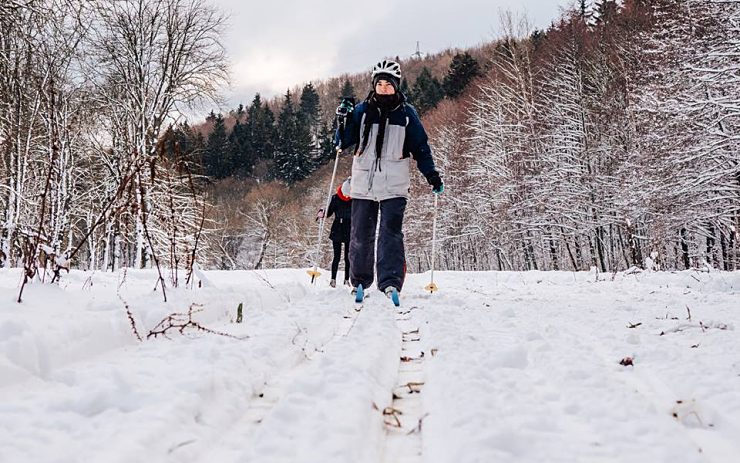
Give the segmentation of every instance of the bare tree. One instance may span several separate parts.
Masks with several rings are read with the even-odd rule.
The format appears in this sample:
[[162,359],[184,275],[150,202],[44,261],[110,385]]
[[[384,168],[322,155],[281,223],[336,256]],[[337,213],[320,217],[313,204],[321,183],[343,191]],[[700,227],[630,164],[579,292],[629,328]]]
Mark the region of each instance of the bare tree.
[[[114,143],[109,164],[118,165],[121,159],[133,158],[139,169],[156,164],[156,143],[167,120],[177,118],[180,111],[206,100],[217,100],[219,86],[227,80],[226,60],[220,38],[224,17],[202,0],[126,0],[113,2],[101,1],[97,6],[92,46],[97,53],[90,69],[94,74],[103,107],[107,109]],[[144,212],[158,206],[147,195],[153,190],[142,187],[137,179],[133,194],[132,210],[134,225],[134,256],[131,263],[137,267],[148,266],[150,249],[145,235]]]
[[123,264],[144,266],[151,256],[169,256],[165,263],[174,268],[169,282],[177,284],[177,268],[194,264],[203,228],[204,201],[186,164],[156,151],[165,124],[177,120],[183,111],[205,101],[216,101],[218,88],[228,79],[223,48],[219,41],[224,18],[214,9],[199,0],[100,1],[64,0],[9,0],[0,4],[0,266],[24,265],[25,283],[39,276],[39,268],[53,270],[54,281],[73,259],[84,259],[86,268],[114,268]]

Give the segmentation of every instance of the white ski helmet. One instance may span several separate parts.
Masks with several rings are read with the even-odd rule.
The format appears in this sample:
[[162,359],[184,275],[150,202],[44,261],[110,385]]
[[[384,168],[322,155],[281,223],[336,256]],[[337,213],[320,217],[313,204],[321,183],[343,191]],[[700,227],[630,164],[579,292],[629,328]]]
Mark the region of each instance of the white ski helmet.
[[374,89],[380,79],[389,81],[397,91],[399,89],[402,76],[400,66],[397,62],[390,60],[384,60],[377,63],[374,67],[372,73],[372,84]]
[[372,71],[372,77],[375,81],[375,77],[379,74],[387,74],[391,76],[395,77],[400,80],[402,76],[400,66],[397,62],[390,60],[384,60],[377,63],[374,67]]

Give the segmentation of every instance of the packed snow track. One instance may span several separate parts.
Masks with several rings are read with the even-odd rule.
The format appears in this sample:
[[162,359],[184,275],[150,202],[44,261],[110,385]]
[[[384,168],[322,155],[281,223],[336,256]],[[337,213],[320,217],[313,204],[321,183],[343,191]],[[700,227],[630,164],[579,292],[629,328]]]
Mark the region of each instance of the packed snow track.
[[[324,274],[313,286],[302,269],[249,272],[205,272],[200,288],[168,288],[168,303],[153,289],[157,274],[146,270],[111,273],[70,272],[58,286],[36,282],[26,287],[23,304],[16,303],[21,271],[2,269],[0,281],[0,462],[291,462],[444,463],[505,461],[520,462],[736,462],[740,456],[740,310],[740,273],[699,272],[616,274],[549,272],[436,272],[439,293],[424,293],[429,274],[409,275],[398,308],[373,287],[363,304],[355,304],[347,288],[330,288]],[[186,312],[195,306],[192,326],[147,339],[146,334],[170,314]],[[238,303],[243,303],[243,322],[236,323]],[[131,319],[143,340],[136,339]]]

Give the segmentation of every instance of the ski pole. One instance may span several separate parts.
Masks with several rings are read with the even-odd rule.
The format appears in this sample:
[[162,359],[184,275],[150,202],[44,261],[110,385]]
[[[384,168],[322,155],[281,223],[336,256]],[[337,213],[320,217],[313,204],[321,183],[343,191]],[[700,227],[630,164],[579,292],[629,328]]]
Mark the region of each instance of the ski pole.
[[434,199],[433,220],[432,239],[432,246],[431,269],[431,280],[429,284],[425,286],[425,290],[430,291],[428,292],[433,293],[438,290],[437,286],[434,282],[434,270],[435,266],[436,244],[436,230],[437,216],[438,194],[434,194]]
[[322,275],[317,269],[320,256],[324,228],[326,216],[330,204],[332,191],[338,166],[338,162],[341,152],[341,142],[336,148],[336,152],[332,176],[331,179],[328,190],[327,201],[324,208],[324,211],[320,219],[318,240],[316,252],[313,269],[306,272],[311,276],[311,283],[313,284],[318,276]]
[[327,194],[327,199],[319,225],[319,233],[317,246],[313,269],[306,271],[311,277],[311,283],[313,284],[317,277],[321,275],[317,268],[320,257],[321,247],[326,216],[331,200],[332,192],[337,170],[339,157],[342,151],[341,147],[342,145],[341,136],[345,128],[346,118],[354,106],[354,99],[343,97],[340,106],[337,110],[336,116],[338,132],[337,143],[335,148],[336,152],[332,175]]

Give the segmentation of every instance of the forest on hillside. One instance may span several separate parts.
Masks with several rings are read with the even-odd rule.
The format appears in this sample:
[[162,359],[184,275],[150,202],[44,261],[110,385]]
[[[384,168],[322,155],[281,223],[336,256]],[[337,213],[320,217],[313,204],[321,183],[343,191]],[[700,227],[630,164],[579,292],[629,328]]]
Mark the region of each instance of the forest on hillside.
[[[404,74],[403,90],[421,114],[447,188],[440,199],[436,263],[446,270],[584,270],[593,267],[605,273],[635,267],[736,269],[740,168],[740,0],[598,0],[592,4],[582,1],[543,30],[532,30],[523,19],[509,13],[490,20],[500,31],[500,39],[470,50],[450,50],[420,59],[399,57]],[[228,269],[307,266],[313,263],[318,232],[314,213],[324,204],[334,156],[331,140],[334,109],[341,95],[364,99],[369,89],[369,72],[301,84],[269,102],[259,96],[225,113],[212,111],[202,122],[178,119],[183,109],[218,101],[219,86],[228,78],[220,35],[224,16],[201,0],[94,1],[64,0],[14,0],[0,4],[0,261],[3,266],[23,266],[32,277],[41,267],[102,269],[158,267],[162,283],[178,284],[178,269],[192,270],[192,266]],[[405,226],[409,270],[425,271],[430,266],[432,195],[420,175],[415,176]],[[339,161],[340,177],[348,173],[352,154],[344,153]]]

